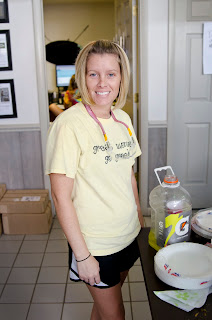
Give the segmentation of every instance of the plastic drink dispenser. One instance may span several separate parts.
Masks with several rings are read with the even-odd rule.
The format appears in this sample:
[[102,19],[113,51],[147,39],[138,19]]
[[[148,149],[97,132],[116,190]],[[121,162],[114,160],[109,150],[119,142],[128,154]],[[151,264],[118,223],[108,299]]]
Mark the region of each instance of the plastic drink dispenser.
[[[160,184],[151,191],[149,198],[151,209],[151,228],[149,236],[149,244],[158,251],[162,247],[175,243],[180,242],[188,241],[190,239],[191,227],[192,210],[191,199],[189,194],[180,184],[175,174],[170,166],[163,167],[154,169],[155,173]],[[170,169],[172,174],[170,175],[166,174],[162,184],[157,171],[166,170]]]

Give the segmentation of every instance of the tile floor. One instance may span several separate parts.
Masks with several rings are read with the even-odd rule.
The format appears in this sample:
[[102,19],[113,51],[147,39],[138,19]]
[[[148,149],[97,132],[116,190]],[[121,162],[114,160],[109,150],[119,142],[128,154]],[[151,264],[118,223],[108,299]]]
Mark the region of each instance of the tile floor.
[[[83,283],[74,283],[69,280],[68,273],[68,250],[66,241],[57,219],[55,217],[50,234],[46,235],[4,235],[0,236],[0,320],[89,320],[89,316],[92,308],[92,299],[86,287]],[[140,261],[138,260],[130,271],[127,280],[123,286],[123,296],[126,313],[126,320],[151,320],[150,311]],[[145,222],[149,227],[150,219],[146,217]]]

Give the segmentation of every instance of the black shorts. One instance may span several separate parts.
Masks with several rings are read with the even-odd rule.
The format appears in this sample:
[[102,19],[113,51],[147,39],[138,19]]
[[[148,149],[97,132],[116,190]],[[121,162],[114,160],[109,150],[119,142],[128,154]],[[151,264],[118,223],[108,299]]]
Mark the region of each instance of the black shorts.
[[[129,246],[118,252],[110,255],[102,256],[94,256],[99,263],[100,271],[100,278],[101,282],[98,284],[93,285],[99,288],[107,288],[112,287],[116,285],[120,282],[120,273],[128,270],[133,266],[135,262],[140,256],[137,242],[136,238]],[[73,281],[80,281],[77,268],[77,263],[73,252],[69,244],[69,259],[70,279]]]

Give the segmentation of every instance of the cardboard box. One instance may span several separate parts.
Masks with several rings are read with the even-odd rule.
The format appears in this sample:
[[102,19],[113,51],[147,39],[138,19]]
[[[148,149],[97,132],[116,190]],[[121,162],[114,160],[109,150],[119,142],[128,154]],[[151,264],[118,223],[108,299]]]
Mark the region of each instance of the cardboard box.
[[34,214],[28,213],[11,213],[3,214],[2,216],[3,232],[6,234],[45,234],[49,233],[52,223],[52,217],[51,202],[49,201],[46,209],[45,212],[41,213]]
[[0,200],[2,198],[6,191],[6,184],[0,184]]
[[8,190],[0,201],[0,213],[3,214],[8,214],[6,213],[13,214],[17,214],[30,213],[37,214],[45,212],[46,209],[48,204],[49,198],[49,194],[48,190],[42,189],[36,189],[32,190]]

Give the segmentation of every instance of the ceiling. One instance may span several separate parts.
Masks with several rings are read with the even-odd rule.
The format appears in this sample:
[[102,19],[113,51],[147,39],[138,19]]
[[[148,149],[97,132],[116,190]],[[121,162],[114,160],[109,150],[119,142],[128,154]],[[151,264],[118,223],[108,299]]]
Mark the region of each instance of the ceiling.
[[99,2],[104,3],[112,3],[115,1],[113,0],[43,0],[43,3],[44,5],[49,4],[62,4],[79,3],[101,3]]

